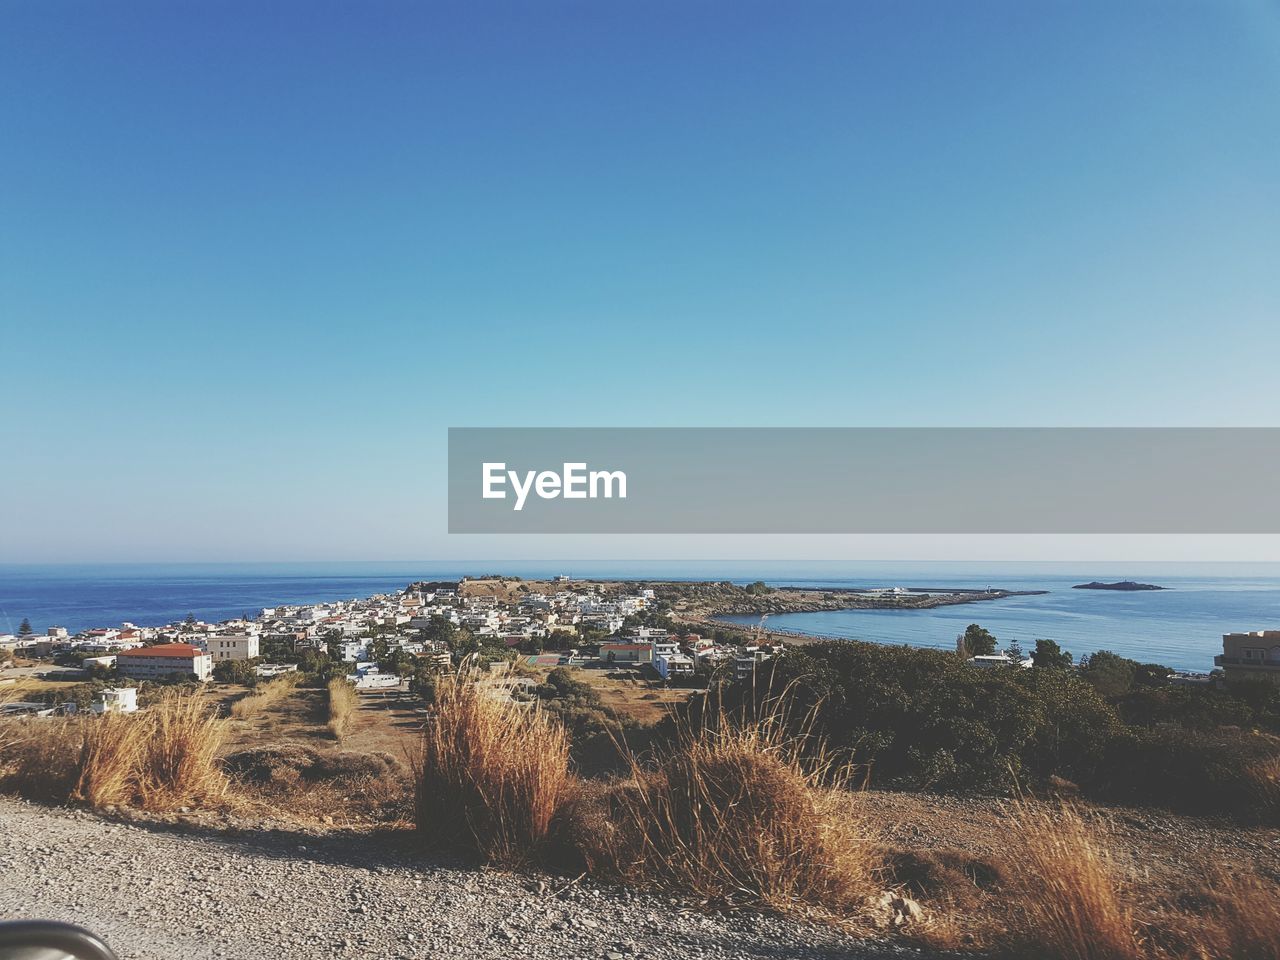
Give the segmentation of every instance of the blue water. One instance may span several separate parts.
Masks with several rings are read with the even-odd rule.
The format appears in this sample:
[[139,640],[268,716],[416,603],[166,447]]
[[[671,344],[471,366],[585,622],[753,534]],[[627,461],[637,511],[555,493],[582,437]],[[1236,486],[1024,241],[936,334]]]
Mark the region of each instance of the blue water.
[[[1005,644],[1016,641],[1029,653],[1038,638],[1052,638],[1077,658],[1103,648],[1143,662],[1160,663],[1179,670],[1208,672],[1225,632],[1280,628],[1280,576],[1224,577],[1157,575],[1144,580],[1170,588],[1162,591],[1122,592],[1071,589],[1072,585],[1096,578],[1092,576],[1007,576],[989,581],[991,585],[1013,590],[1049,590],[1047,594],[988,601],[920,610],[855,610],[770,616],[767,623],[771,629],[883,643],[954,649],[955,639],[969,623],[979,622]],[[950,576],[919,585],[946,587],[986,587],[989,582]],[[856,585],[883,586],[916,585],[898,580],[880,580]],[[760,618],[752,616],[725,616],[725,620],[754,625]],[[848,586],[847,581],[813,585]]]
[[586,577],[697,579],[705,577],[754,580],[754,568],[735,571],[735,563],[599,562],[588,564],[551,562],[495,563],[491,562],[191,563],[152,564],[34,565],[0,564],[0,633],[15,633],[24,616],[38,633],[55,624],[74,632],[92,627],[115,626],[126,620],[143,626],[164,624],[191,614],[210,623],[259,612],[261,608],[285,604],[304,604],[362,597],[399,590],[415,580],[447,580],[498,573],[529,578],[547,578],[562,574]]
[[[723,579],[741,583],[762,579],[772,584],[829,587],[922,586],[1049,590],[1048,594],[914,611],[847,611],[773,616],[771,628],[885,643],[950,648],[968,623],[979,622],[1004,642],[1016,640],[1029,650],[1037,638],[1050,637],[1077,656],[1102,649],[1184,670],[1208,671],[1224,632],[1280,627],[1280,565],[1227,565],[1123,564],[911,564],[783,563],[772,561],[596,561],[588,562],[482,562],[99,565],[0,565],[0,633],[14,632],[25,616],[39,633],[55,623],[73,631],[129,621],[145,626],[170,622],[191,613],[210,622],[258,612],[261,607],[354,598],[396,590],[417,579],[448,579],[497,573],[541,579],[563,573],[581,577],[632,579]],[[1072,590],[1070,585],[1094,579],[1133,579],[1165,585],[1171,590],[1135,593]],[[755,622],[755,617],[733,617],[737,622]]]

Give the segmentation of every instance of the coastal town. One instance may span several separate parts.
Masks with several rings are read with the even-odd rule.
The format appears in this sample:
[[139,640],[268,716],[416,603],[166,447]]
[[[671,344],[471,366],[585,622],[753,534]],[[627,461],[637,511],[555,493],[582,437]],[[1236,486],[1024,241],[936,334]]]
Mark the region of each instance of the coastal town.
[[[130,622],[71,633],[61,626],[0,636],[0,648],[8,662],[0,680],[30,677],[45,681],[108,680],[161,682],[245,679],[247,667],[255,678],[270,678],[322,663],[345,677],[359,690],[403,689],[415,672],[452,670],[469,653],[537,668],[603,666],[638,670],[658,683],[679,684],[724,668],[743,675],[782,649],[780,640],[726,642],[686,631],[678,635],[663,626],[669,606],[657,600],[654,588],[574,582],[565,577],[544,585],[511,584],[500,596],[489,590],[492,581],[416,583],[397,593],[323,603],[265,608],[258,616],[211,623],[191,617],[161,626],[141,626]],[[133,708],[137,701],[129,687],[104,687],[92,707],[96,712]],[[54,706],[19,702],[6,704],[8,712],[52,710]]]
[[[26,625],[15,634],[0,635],[0,686],[31,678],[45,682],[43,698],[6,703],[5,712],[49,713],[77,709],[75,701],[56,696],[59,684],[97,680],[92,710],[102,712],[136,710],[136,683],[264,680],[303,669],[346,677],[357,690],[407,690],[414,675],[452,670],[469,654],[543,671],[557,667],[623,670],[654,685],[703,688],[712,676],[743,678],[791,644],[812,639],[765,628],[770,611],[935,605],[1010,596],[1008,591],[926,592],[899,587],[833,594],[801,590],[778,591],[756,585],[595,582],[560,577],[543,582],[495,577],[409,584],[403,591],[355,599],[265,608],[257,615],[211,623],[192,617],[158,626],[125,623],[75,632],[54,625],[37,634]],[[1224,653],[1216,658],[1217,675],[1280,678],[1280,630],[1224,635]],[[974,667],[1033,666],[1034,655],[1015,646],[1001,650],[984,638],[965,653]],[[749,629],[715,620],[716,613],[760,611],[759,625]],[[1169,672],[1170,682],[1201,685],[1213,682],[1214,675]]]
[[[790,612],[988,602],[1005,591],[942,592],[903,587],[831,590],[720,582],[537,580],[490,576],[414,583],[369,597],[271,606],[247,616],[70,629],[26,624],[0,639],[0,813],[23,832],[11,834],[10,863],[51,878],[41,834],[67,822],[70,851],[124,825],[144,837],[174,903],[223,876],[219,894],[251,920],[275,898],[258,879],[246,891],[221,866],[233,845],[256,878],[283,862],[283,888],[342,848],[303,915],[321,917],[307,934],[339,956],[439,956],[452,901],[440,892],[418,920],[428,940],[398,940],[404,908],[441,869],[438,853],[520,870],[517,891],[493,894],[487,871],[473,885],[490,918],[470,934],[504,953],[536,943],[563,952],[586,936],[605,960],[664,955],[653,947],[671,932],[668,907],[695,918],[709,903],[776,912],[768,891],[743,896],[735,868],[708,899],[696,880],[670,879],[662,866],[680,855],[691,810],[711,821],[705,837],[719,859],[740,856],[778,872],[803,864],[855,863],[802,908],[841,912],[841,955],[857,955],[858,938],[906,936],[914,944],[964,922],[999,943],[1010,900],[1032,903],[1042,875],[1023,843],[1052,831],[1065,796],[1085,810],[1119,810],[1129,825],[1120,848],[1148,873],[1136,896],[1153,912],[1171,890],[1202,891],[1202,860],[1228,848],[1250,876],[1267,877],[1280,836],[1274,828],[1280,631],[1227,634],[1213,674],[1183,674],[1105,652],[1078,660],[1047,639],[1024,651],[973,622],[947,651],[806,637],[773,627]],[[706,707],[735,711],[776,682],[774,688],[809,712],[706,725]],[[619,919],[656,890],[665,898],[649,933],[601,924],[600,906],[619,898]],[[803,765],[812,722],[848,763],[831,783]],[[379,896],[354,878],[402,869],[409,897]],[[157,891],[136,889],[100,923],[135,934],[130,908]],[[1002,804],[1031,782],[1037,798],[1018,802],[1028,829],[1012,831]],[[61,914],[74,915],[93,877],[68,886]],[[506,822],[540,824],[510,854]],[[188,933],[217,936],[238,957],[237,926]],[[581,900],[560,900],[558,889],[581,889]],[[801,797],[800,806],[774,807],[779,797]],[[191,873],[192,855],[213,866]],[[1259,732],[1241,739],[1241,719]]]

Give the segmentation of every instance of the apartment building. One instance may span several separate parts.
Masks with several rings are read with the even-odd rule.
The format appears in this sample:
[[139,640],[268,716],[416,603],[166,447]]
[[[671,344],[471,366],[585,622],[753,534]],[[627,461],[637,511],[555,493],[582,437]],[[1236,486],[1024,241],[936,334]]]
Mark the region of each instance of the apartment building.
[[1225,634],[1223,638],[1223,653],[1214,658],[1215,665],[1222,668],[1227,681],[1261,678],[1280,684],[1280,630],[1260,630],[1249,632]]
[[678,641],[674,636],[660,641],[656,640],[651,643],[651,660],[656,671],[665,681],[675,676],[688,676],[693,674],[695,667],[694,660],[681,651]]
[[229,660],[244,660],[259,657],[260,639],[257,634],[236,634],[232,635],[211,635],[205,642],[206,649],[216,663]]
[[192,675],[201,681],[207,681],[211,677],[213,657],[191,644],[178,644],[174,643],[121,651],[117,656],[117,667],[121,675],[139,679],[159,679]]

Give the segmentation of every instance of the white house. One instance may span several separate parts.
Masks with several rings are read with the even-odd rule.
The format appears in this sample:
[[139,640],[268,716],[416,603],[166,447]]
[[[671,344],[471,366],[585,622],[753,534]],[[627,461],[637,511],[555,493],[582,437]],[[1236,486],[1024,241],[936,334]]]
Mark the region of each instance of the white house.
[[972,665],[984,669],[993,669],[1002,667],[1017,666],[1024,668],[1029,668],[1033,666],[1033,659],[1027,658],[1016,661],[1007,653],[1004,652],[992,655],[980,655],[969,658],[967,662]]
[[91,706],[92,711],[99,714],[112,713],[132,713],[137,711],[137,689],[132,687],[122,687],[118,688],[108,688],[101,691],[99,697]]
[[368,639],[342,640],[338,646],[341,659],[345,662],[355,662],[367,660],[369,656]]
[[394,687],[398,687],[402,681],[398,675],[391,673],[382,673],[375,664],[357,666],[356,673],[347,676],[348,680],[355,684],[358,689],[372,689]]
[[636,627],[628,635],[632,642],[643,643],[676,643],[666,629],[650,627]]
[[693,659],[681,652],[677,643],[666,641],[660,643],[655,641],[652,645],[652,662],[655,669],[664,680],[670,679],[674,676],[686,676],[694,674],[694,663]]
[[751,678],[760,665],[772,659],[772,654],[755,647],[746,647],[745,656],[734,657],[735,678],[741,680]]
[[298,668],[297,664],[289,663],[267,663],[255,666],[254,671],[256,676],[266,678],[270,678],[280,676],[285,674],[297,672]]

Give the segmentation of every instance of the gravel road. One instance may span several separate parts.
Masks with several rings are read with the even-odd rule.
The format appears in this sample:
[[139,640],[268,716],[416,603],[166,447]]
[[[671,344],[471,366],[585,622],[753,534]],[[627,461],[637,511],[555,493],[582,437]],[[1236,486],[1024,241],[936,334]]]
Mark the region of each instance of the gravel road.
[[199,960],[203,958],[314,960],[319,957],[402,958],[467,957],[593,958],[617,960],[644,958],[900,958],[921,955],[911,948],[850,939],[828,929],[752,915],[707,915],[666,898],[551,878],[526,877],[433,863],[412,849],[411,834],[314,836],[268,832],[239,835],[116,820],[77,810],[53,809],[0,797],[0,918],[61,919],[96,930],[126,960]]

